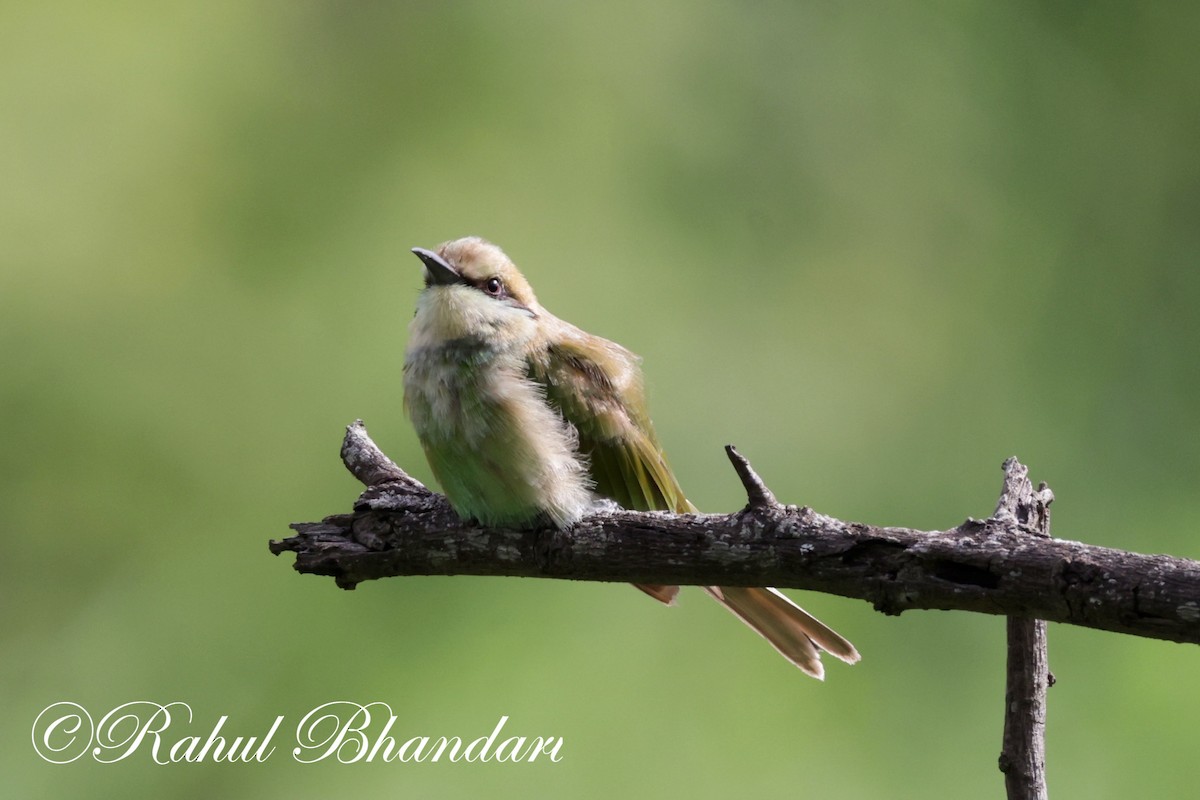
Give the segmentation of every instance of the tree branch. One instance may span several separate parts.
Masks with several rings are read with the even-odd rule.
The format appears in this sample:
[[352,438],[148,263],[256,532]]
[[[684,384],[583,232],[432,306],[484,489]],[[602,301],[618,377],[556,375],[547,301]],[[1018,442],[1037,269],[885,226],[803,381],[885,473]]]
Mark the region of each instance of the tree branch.
[[928,532],[839,521],[804,507],[778,505],[747,464],[738,472],[748,487],[752,504],[736,514],[678,515],[658,512],[596,511],[569,531],[490,529],[459,521],[445,500],[405,474],[378,450],[359,421],[348,428],[343,453],[349,470],[369,485],[350,513],[330,516],[318,523],[294,523],[295,537],[269,543],[273,552],[295,551],[297,571],[334,577],[339,587],[350,588],[365,580],[404,575],[500,575],[661,584],[771,586],[813,590],[866,600],[882,613],[897,614],[910,609],[962,610],[1046,620],[1181,642],[1200,643],[1200,562],[1160,555],[1146,555],[1036,536],[1037,504],[1018,497],[987,520],[969,519],[951,530]]
[[[1007,653],[1005,706],[1002,749],[998,766],[1004,774],[1007,796],[1012,800],[1045,800],[1048,796],[1045,774],[1046,691],[1053,681],[1048,668],[1046,623],[1042,620],[1010,616],[1007,621]],[[1013,457],[1004,463],[1005,482],[994,517],[1020,521],[1025,516],[1032,535],[1049,539],[1050,517],[1049,506],[1054,496],[1043,482],[1035,493],[1028,478],[1028,470]]]

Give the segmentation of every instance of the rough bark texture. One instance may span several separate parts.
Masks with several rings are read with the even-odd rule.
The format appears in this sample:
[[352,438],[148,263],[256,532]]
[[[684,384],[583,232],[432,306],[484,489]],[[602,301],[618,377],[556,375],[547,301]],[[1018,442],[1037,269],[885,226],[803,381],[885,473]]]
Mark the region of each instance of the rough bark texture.
[[353,474],[369,485],[350,513],[330,516],[320,522],[292,524],[297,535],[270,544],[273,552],[295,551],[297,571],[334,577],[339,586],[350,589],[362,581],[401,575],[497,575],[662,584],[770,586],[814,590],[865,600],[887,615],[914,609],[962,610],[1046,620],[1181,642],[1200,643],[1200,562],[1160,555],[1146,555],[1042,537],[1036,534],[1036,512],[999,513],[986,520],[969,519],[951,530],[929,532],[844,522],[802,507],[780,505],[739,455],[730,454],[753,503],[738,513],[699,515],[597,511],[567,533],[544,527],[531,530],[487,529],[458,520],[442,496],[432,493],[387,460],[358,422],[348,428],[342,457]]
[[[1009,800],[1048,800],[1045,771],[1046,692],[1053,680],[1048,667],[1047,633],[1045,621],[1022,617],[1009,617],[1007,621],[1007,651],[1005,703],[1003,737],[999,766],[1005,776],[1006,792]],[[1051,491],[1043,484],[1034,492],[1025,467],[1013,458],[1005,462],[1005,483],[994,517],[1024,522],[1033,535],[1049,539]]]

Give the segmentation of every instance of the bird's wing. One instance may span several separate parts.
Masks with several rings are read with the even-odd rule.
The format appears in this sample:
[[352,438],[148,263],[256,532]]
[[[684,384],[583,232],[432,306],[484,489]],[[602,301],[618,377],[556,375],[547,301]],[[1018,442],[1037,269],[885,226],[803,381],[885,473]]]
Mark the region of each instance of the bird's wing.
[[[597,493],[630,510],[666,510],[684,514],[696,510],[684,495],[660,448],[645,406],[642,378],[637,356],[615,343],[588,335],[563,323],[566,334],[531,358],[528,376],[544,387],[548,400],[578,432],[580,452],[588,459],[589,473]],[[680,589],[676,585],[633,584],[664,604],[672,605]]]
[[681,513],[694,512],[665,459],[645,407],[641,373],[637,356],[615,343],[589,335],[565,325],[569,331],[530,360],[530,377],[545,388],[548,400],[578,432],[580,452],[589,460],[589,468],[597,493],[630,510],[665,510]]
[[[696,510],[684,495],[659,446],[646,410],[638,358],[620,345],[588,335],[560,321],[566,334],[534,355],[529,363],[529,377],[545,388],[547,398],[578,432],[580,450],[590,460],[590,473],[598,493],[631,510],[667,510],[685,514]],[[860,658],[851,644],[774,589],[711,586],[706,591],[767,640],[790,661],[814,677],[824,676],[818,652],[821,648],[852,664]],[[672,604],[680,587],[634,584],[638,588],[665,603]]]

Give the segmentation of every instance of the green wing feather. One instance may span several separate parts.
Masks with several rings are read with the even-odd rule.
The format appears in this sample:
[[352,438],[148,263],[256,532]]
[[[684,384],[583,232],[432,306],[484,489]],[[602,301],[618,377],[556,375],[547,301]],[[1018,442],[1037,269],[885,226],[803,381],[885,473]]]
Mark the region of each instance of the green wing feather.
[[[597,492],[631,510],[667,510],[679,513],[694,512],[665,459],[646,410],[641,372],[635,355],[612,342],[590,336],[557,319],[562,335],[534,356],[529,363],[529,377],[545,388],[547,398],[578,431],[580,451],[587,456]],[[854,646],[774,589],[734,587],[706,587],[709,593],[775,647],[789,661],[817,679],[823,676],[818,649],[823,649],[852,664],[860,658]],[[679,586],[633,584],[662,603],[673,604]]]
[[597,493],[631,510],[665,510],[680,513],[694,512],[672,472],[659,445],[647,412],[638,357],[618,344],[585,334],[562,322],[570,330],[530,361],[530,378],[545,387],[547,398],[578,431],[580,452],[588,458]]

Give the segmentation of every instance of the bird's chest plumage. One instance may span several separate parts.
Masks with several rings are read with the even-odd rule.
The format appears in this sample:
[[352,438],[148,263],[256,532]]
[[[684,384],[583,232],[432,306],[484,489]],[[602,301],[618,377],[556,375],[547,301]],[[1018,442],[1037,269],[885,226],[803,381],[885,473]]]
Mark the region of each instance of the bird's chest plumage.
[[423,348],[409,354],[404,368],[405,404],[423,443],[458,443],[471,448],[485,448],[490,440],[503,436],[512,415],[512,403],[537,402],[535,386],[520,386],[518,358],[506,357],[469,342],[452,342],[445,345]]
[[477,340],[458,340],[410,349],[404,366],[405,404],[433,471],[458,514],[490,524],[532,524],[543,513],[559,525],[571,524],[582,514],[590,500],[585,466],[578,455],[575,432],[548,403],[543,389],[526,377],[526,362],[521,353],[498,351]]

